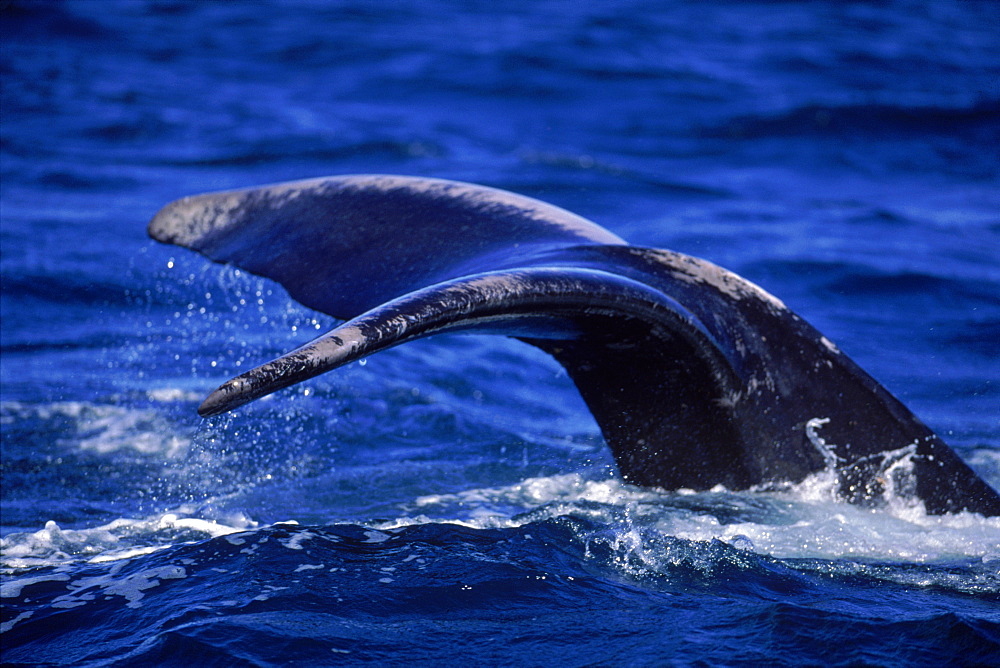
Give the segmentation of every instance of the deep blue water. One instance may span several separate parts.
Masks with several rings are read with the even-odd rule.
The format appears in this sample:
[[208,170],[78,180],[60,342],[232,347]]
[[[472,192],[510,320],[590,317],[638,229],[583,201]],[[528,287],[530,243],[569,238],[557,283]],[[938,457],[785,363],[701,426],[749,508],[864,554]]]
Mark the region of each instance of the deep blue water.
[[837,502],[821,478],[783,492],[670,493],[624,486],[588,412],[560,368],[536,349],[501,338],[448,336],[402,346],[211,421],[199,420],[194,408],[220,381],[311,339],[332,321],[296,304],[275,284],[145,239],[145,223],[163,204],[188,194],[331,174],[396,173],[459,179],[513,190],[569,208],[635,243],[703,256],[764,286],[820,329],[931,425],[994,487],[1000,486],[1000,16],[993,2],[372,2],[13,1],[0,2],[0,202],[2,282],[2,610],[0,648],[4,664],[82,665],[336,663],[582,665],[1000,665],[1000,520],[971,515],[933,517],[903,502],[872,511]]

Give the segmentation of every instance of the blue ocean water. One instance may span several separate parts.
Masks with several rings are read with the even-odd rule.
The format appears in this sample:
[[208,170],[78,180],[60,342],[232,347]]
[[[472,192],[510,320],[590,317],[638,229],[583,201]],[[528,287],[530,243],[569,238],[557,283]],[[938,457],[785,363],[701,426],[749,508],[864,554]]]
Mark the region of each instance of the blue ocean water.
[[81,0],[0,2],[0,122],[2,531],[0,661],[13,665],[231,664],[802,665],[1000,665],[1000,519],[967,514],[936,517],[902,501],[874,511],[840,503],[822,476],[781,492],[663,492],[624,485],[583,402],[559,366],[532,347],[499,337],[441,336],[391,350],[218,418],[201,421],[194,409],[217,383],[325,332],[333,321],[294,303],[273,283],[145,239],[145,224],[164,203],[188,194],[331,174],[400,173],[473,181],[532,195],[592,219],[635,244],[669,248],[712,260],[762,285],[810,321],[912,408],[994,487],[1000,487],[1000,33],[992,2],[457,2]]

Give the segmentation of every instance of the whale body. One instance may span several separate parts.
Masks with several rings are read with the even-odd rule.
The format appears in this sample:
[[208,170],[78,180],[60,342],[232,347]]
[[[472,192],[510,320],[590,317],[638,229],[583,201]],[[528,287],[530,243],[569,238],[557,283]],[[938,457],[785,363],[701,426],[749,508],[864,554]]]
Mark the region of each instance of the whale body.
[[667,250],[636,247],[590,221],[542,201],[483,186],[428,178],[355,174],[187,197],[165,206],[149,224],[149,235],[279,282],[300,303],[346,322],[316,340],[228,381],[212,393],[198,409],[202,416],[216,415],[378,351],[439,332],[468,331],[514,336],[547,352],[565,368],[595,418],[625,480],[636,485],[704,490],[720,485],[736,490],[794,483],[823,470],[836,472],[841,497],[853,503],[879,505],[890,492],[918,498],[930,513],[969,511],[1000,516],[1000,496],[909,410],[820,333],[759,286],[707,261]]

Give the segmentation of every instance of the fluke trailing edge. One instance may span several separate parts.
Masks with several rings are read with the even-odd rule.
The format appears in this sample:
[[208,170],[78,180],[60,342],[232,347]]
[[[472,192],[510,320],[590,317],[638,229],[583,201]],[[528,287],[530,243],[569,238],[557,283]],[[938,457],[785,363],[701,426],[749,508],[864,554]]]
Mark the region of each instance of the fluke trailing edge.
[[552,205],[504,191],[470,184],[411,177],[367,175],[324,178],[185,198],[165,206],[149,224],[150,235],[280,282],[298,302],[347,322],[308,344],[222,384],[198,409],[203,416],[215,415],[388,347],[440,332],[469,331],[512,335],[549,353],[565,367],[595,417],[626,481],[651,487],[707,489],[720,484],[732,489],[802,480],[811,473],[835,467],[843,497],[855,503],[878,503],[889,485],[921,498],[930,513],[969,511],[1000,516],[1000,496],[904,406],[818,332],[759,287],[709,262],[670,251],[635,247],[593,223]]

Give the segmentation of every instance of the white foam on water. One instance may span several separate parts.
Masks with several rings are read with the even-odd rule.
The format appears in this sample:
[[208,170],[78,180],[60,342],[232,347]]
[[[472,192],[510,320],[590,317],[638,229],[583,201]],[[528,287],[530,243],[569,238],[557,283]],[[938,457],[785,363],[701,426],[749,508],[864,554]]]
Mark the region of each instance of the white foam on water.
[[186,569],[177,565],[166,565],[135,573],[117,579],[117,573],[113,571],[107,575],[79,578],[70,582],[67,587],[70,592],[53,600],[51,608],[69,608],[82,606],[98,597],[121,596],[127,600],[127,608],[139,608],[146,591],[160,585],[163,580],[181,579],[187,577]]
[[35,577],[28,577],[17,580],[0,583],[0,598],[14,598],[18,597],[24,587],[35,584],[45,582],[64,582],[70,580],[70,576],[65,573],[59,573],[57,572]]
[[62,566],[82,561],[98,563],[128,559],[162,549],[181,542],[190,542],[244,531],[250,522],[244,518],[234,518],[236,526],[194,517],[182,517],[174,513],[166,513],[144,519],[121,518],[97,527],[84,529],[63,529],[54,521],[47,522],[43,529],[35,532],[13,533],[0,540],[0,572],[9,574],[24,570],[50,566]]
[[369,543],[379,543],[384,542],[390,539],[390,536],[380,531],[365,531],[366,540],[362,542]]
[[19,614],[13,618],[0,624],[0,633],[5,633],[9,631],[17,624],[28,619],[34,615],[34,611],[27,611]]
[[753,551],[781,558],[869,559],[922,563],[957,559],[978,558],[990,560],[1000,558],[1000,518],[989,518],[967,513],[944,516],[912,516],[907,519],[879,509],[866,509],[846,504],[803,503],[792,506],[791,523],[741,522],[723,524],[710,515],[665,518],[657,523],[657,530],[679,537],[699,541],[719,540],[743,546],[752,545]]
[[310,531],[301,531],[294,534],[287,538],[281,539],[279,542],[288,549],[299,550],[303,550],[303,543],[318,537],[318,534]]
[[429,510],[439,507],[456,507],[469,509],[476,519],[488,523],[494,519],[497,526],[511,525],[510,510],[512,506],[524,511],[530,510],[541,505],[559,502],[574,504],[585,502],[614,505],[619,504],[626,497],[634,501],[658,499],[663,495],[655,491],[632,487],[617,479],[591,480],[575,473],[529,478],[513,485],[465,490],[457,493],[419,496],[409,507],[415,510]]
[[[969,513],[938,516],[927,514],[922,505],[889,493],[880,508],[859,507],[835,499],[836,477],[825,471],[780,490],[733,493],[721,487],[708,492],[667,492],[628,485],[617,478],[592,479],[576,473],[530,478],[511,485],[475,488],[453,493],[421,496],[401,507],[397,519],[367,524],[366,542],[376,543],[390,539],[385,531],[418,524],[448,522],[475,528],[515,528],[541,520],[570,517],[592,520],[618,537],[618,551],[651,559],[655,556],[643,538],[651,533],[702,543],[721,541],[738,548],[780,558],[867,560],[877,562],[931,563],[953,560],[1000,561],[1000,518],[987,518]],[[141,519],[122,518],[93,528],[65,529],[50,521],[40,531],[11,534],[0,540],[0,570],[9,575],[45,566],[60,568],[81,562],[122,562],[177,544],[225,536],[232,545],[246,544],[259,525],[243,515],[210,519],[198,516],[200,506],[187,507]],[[300,530],[280,541],[287,549],[298,550],[319,534]],[[3,596],[15,596],[28,581],[6,583]],[[891,467],[905,468],[909,460],[906,454],[888,459]],[[77,596],[63,602],[68,605],[84,600]]]
[[321,570],[325,568],[325,564],[316,564],[304,563],[299,565],[294,569],[293,573],[312,570]]
[[204,398],[202,393],[178,388],[163,387],[146,391],[149,399],[162,403],[191,402],[199,402]]
[[[533,478],[510,486],[473,489],[458,493],[420,497],[407,509],[418,512],[382,525],[379,529],[441,520],[440,516],[430,520],[428,514],[443,507],[462,511],[452,522],[480,528],[517,526],[546,517],[582,516],[617,525],[625,534],[633,528],[653,529],[660,534],[701,542],[717,540],[779,558],[863,559],[920,563],[961,559],[1000,560],[1000,517],[987,518],[971,513],[928,515],[920,503],[889,493],[885,505],[872,509],[854,505],[835,499],[836,479],[824,471],[782,491],[733,493],[721,488],[708,492],[663,492],[629,486],[617,479],[589,480],[575,474]],[[525,514],[511,513],[510,507],[522,506]],[[892,465],[900,465],[906,458],[895,458]]]
[[10,424],[22,420],[31,419],[46,421],[66,419],[71,425],[56,442],[61,446],[104,454],[124,450],[132,450],[149,455],[160,455],[169,459],[180,458],[187,453],[191,445],[190,439],[177,434],[175,428],[167,422],[163,416],[154,410],[117,405],[74,401],[44,404],[28,404],[20,402],[3,402],[0,406],[0,424]]

